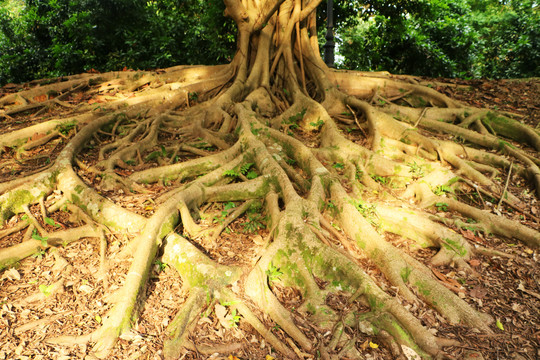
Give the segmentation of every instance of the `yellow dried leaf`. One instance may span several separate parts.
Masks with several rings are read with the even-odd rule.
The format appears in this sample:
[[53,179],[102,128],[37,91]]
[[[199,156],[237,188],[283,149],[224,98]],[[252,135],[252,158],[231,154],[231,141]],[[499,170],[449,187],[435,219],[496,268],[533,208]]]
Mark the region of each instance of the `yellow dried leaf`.
[[275,360],[275,358],[270,355],[266,355],[266,356],[265,360]]
[[379,346],[379,345],[370,341],[369,344],[370,347],[374,349],[378,348]]

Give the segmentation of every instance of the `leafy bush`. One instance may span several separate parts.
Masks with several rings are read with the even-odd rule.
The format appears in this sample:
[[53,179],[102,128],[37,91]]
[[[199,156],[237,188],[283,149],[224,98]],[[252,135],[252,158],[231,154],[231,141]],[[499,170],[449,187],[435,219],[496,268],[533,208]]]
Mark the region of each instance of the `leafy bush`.
[[459,0],[450,2],[441,0],[429,1],[410,1],[409,7],[397,6],[392,13],[385,8],[378,12],[377,1],[353,27],[339,29],[342,40],[339,50],[344,59],[340,65],[346,68],[365,70],[386,70],[391,72],[430,76],[471,77],[527,77],[540,75],[540,20],[537,4],[533,1]]
[[[0,3],[0,86],[8,82],[19,82],[40,78],[78,73],[95,69],[99,71],[119,70],[123,68],[144,69],[160,68],[181,64],[215,64],[228,62],[234,54],[236,30],[233,23],[222,16],[224,8],[223,0],[79,0],[5,0]],[[352,1],[334,0],[334,15],[339,45],[338,66],[352,69],[371,70],[431,76],[487,77],[519,77],[540,76],[540,19],[537,0],[431,0],[384,0]],[[324,44],[326,6],[319,6],[319,38]]]
[[125,0],[84,0],[80,1],[66,0],[6,0],[0,6],[0,85],[9,82],[18,82],[44,77],[78,73],[92,69],[102,71],[119,70],[124,67],[148,69],[164,67],[180,64],[208,64],[223,63],[230,59],[235,49],[235,31],[231,21],[227,21],[222,15],[224,7],[223,1],[181,0],[151,1]]

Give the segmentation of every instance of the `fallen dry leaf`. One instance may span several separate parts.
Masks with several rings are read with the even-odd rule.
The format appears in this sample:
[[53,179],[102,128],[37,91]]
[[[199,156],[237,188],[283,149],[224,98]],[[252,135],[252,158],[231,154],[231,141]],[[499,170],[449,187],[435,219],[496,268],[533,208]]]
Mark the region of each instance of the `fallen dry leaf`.
[[42,95],[37,96],[33,98],[35,100],[33,101],[39,102],[43,102],[47,100],[48,100],[48,96],[46,94],[42,94]]
[[44,133],[34,133],[28,140],[28,142],[32,142],[44,137],[45,136],[47,135]]
[[465,291],[457,281],[448,277],[440,272],[432,268],[433,269],[431,269],[434,275],[443,282],[443,286],[444,285],[451,290],[457,293],[464,293]]
[[479,299],[483,299],[487,294],[487,290],[482,286],[481,285],[477,285],[470,291],[470,295],[474,297]]
[[475,259],[471,259],[469,262],[470,265],[474,267],[476,267],[480,265],[482,263],[479,260]]

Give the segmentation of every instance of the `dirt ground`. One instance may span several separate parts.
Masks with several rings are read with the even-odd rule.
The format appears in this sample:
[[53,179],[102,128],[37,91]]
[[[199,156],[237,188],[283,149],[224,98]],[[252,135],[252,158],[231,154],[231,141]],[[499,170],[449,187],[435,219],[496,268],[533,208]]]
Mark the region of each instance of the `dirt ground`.
[[[94,237],[34,255],[0,274],[0,359],[91,359],[89,345],[60,346],[47,343],[46,339],[62,335],[85,335],[96,329],[109,308],[107,297],[120,287],[129,266],[129,259],[116,260],[106,275],[99,272],[100,241]],[[463,326],[451,326],[434,311],[421,304],[412,310],[431,331],[442,337],[459,340],[463,345],[444,348],[447,359],[540,359],[540,253],[510,240],[478,234],[466,229],[463,233],[471,242],[506,253],[509,257],[480,256],[469,261],[476,274],[467,274],[451,267],[433,268],[433,274],[461,297],[481,311],[492,315],[498,322],[493,334],[485,334]],[[185,299],[181,283],[174,270],[157,261],[140,310],[140,317],[128,334],[123,334],[110,359],[162,359],[164,331]],[[522,121],[536,129],[540,129],[540,80],[484,80],[428,79],[417,79],[452,97],[475,106],[516,113],[522,116]],[[220,303],[212,303],[199,319],[191,338],[194,348],[184,352],[180,359],[281,359],[252,328],[240,321],[233,324],[220,313]],[[221,263],[252,263],[267,236],[267,230],[262,228],[249,232],[244,231],[248,220],[244,217],[231,225],[228,232],[223,234],[209,252],[211,257]],[[502,215],[521,219],[531,227],[539,229],[540,205],[524,184],[510,184],[510,189],[527,203],[527,214],[506,209]],[[108,197],[125,207],[147,215],[153,211],[152,194],[134,195],[111,193]],[[46,159],[39,158],[39,146],[35,151],[36,163],[26,162],[9,169],[0,169],[0,183],[31,172],[33,167],[54,159],[55,149],[51,151]],[[51,107],[43,114],[0,120],[0,134],[39,121],[40,116],[51,117],[62,108]],[[359,335],[365,359],[391,359],[390,352],[373,337]],[[299,296],[293,289],[274,287],[273,291],[288,309],[298,306]],[[118,235],[109,238],[108,256],[114,257],[130,239],[126,236]],[[414,254],[416,258],[432,256],[429,249],[415,249],[404,243],[395,245]],[[23,232],[0,239],[0,248],[21,242]],[[346,294],[338,294],[332,300],[332,308],[346,310]],[[101,102],[103,95],[95,94],[90,98],[75,95],[69,101]],[[54,225],[43,225],[69,227],[72,219],[55,214]],[[60,277],[65,281],[63,290],[47,297],[49,290]],[[14,92],[27,85],[7,84],[0,93]],[[284,339],[283,331],[266,319],[274,334]],[[306,328],[306,332],[320,339],[325,337],[318,329]],[[309,321],[298,314],[296,320],[299,325],[308,327]],[[375,268],[368,268],[368,272],[375,278],[382,277]],[[39,214],[39,204],[30,210]],[[218,215],[222,209],[213,204]],[[305,359],[317,359],[306,353]]]

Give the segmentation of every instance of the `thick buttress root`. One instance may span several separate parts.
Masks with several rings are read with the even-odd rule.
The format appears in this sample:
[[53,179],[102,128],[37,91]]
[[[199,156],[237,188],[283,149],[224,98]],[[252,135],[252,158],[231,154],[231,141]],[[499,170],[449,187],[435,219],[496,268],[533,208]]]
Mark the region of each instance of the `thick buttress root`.
[[[495,214],[503,205],[518,210],[524,205],[497,177],[509,171],[540,189],[539,133],[508,117],[465,106],[426,87],[386,77],[357,76],[329,70],[317,55],[313,10],[320,1],[268,1],[244,6],[240,1],[226,0],[227,12],[239,25],[238,53],[230,65],[217,67],[176,67],[161,72],[88,74],[0,98],[1,116],[8,119],[52,107],[63,108],[63,116],[1,134],[0,151],[4,164],[18,164],[21,175],[0,184],[0,219],[6,223],[1,239],[21,232],[24,241],[0,251],[0,268],[8,267],[35,253],[86,237],[100,238],[102,271],[110,265],[108,240],[121,232],[132,237],[121,254],[133,259],[101,325],[87,336],[48,339],[56,343],[92,342],[95,355],[105,358],[119,337],[129,330],[139,307],[144,306],[144,290],[156,258],[177,270],[186,298],[167,331],[164,354],[172,359],[195,346],[189,338],[200,315],[216,303],[227,304],[230,319],[246,322],[286,359],[319,352],[325,359],[358,358],[361,351],[358,334],[379,339],[397,357],[413,352],[428,359],[456,342],[435,337],[407,308],[422,303],[434,309],[451,324],[463,324],[490,334],[493,318],[478,311],[433,275],[434,267],[452,265],[472,272],[468,262],[482,251],[458,231],[466,224],[480,233],[516,239],[535,249],[540,245],[540,233],[521,223]],[[220,263],[208,255],[221,235],[243,217],[246,232],[268,227],[257,256],[247,263]],[[423,248],[436,248],[436,254],[426,264],[387,240],[397,236]],[[23,167],[38,146],[51,162],[33,174]],[[298,291],[302,304],[291,310],[276,295],[278,288]],[[66,101],[76,94],[99,96],[102,102],[75,106]],[[129,209],[110,199],[125,196],[145,198],[140,208]],[[61,211],[67,212],[80,227],[58,230]],[[300,313],[325,335],[318,338],[301,323]],[[331,303],[337,296],[346,296],[347,312]],[[471,192],[481,197],[484,209],[471,205]],[[269,328],[267,319],[284,330],[279,337]],[[489,208],[483,198],[499,198],[499,205]],[[455,144],[450,137],[464,139],[464,144]],[[394,297],[386,291],[390,287],[398,290]],[[46,94],[46,102],[32,101]]]

